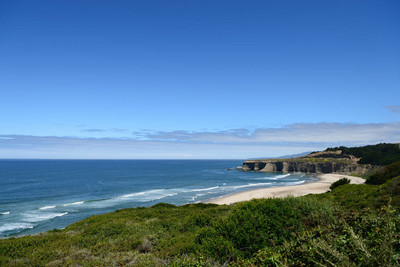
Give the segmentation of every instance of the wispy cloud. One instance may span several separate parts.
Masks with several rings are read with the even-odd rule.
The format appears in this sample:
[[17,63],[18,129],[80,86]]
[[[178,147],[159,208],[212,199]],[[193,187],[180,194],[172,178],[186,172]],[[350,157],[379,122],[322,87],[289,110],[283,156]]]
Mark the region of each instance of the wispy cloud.
[[0,135],[0,158],[143,158],[237,158],[241,159],[253,157],[279,156],[286,154],[293,154],[313,150],[320,150],[329,147],[342,145],[355,146],[385,142],[394,143],[400,142],[400,123],[364,124],[340,123],[319,123],[315,124],[299,123],[277,128],[262,128],[254,130],[242,129],[235,129],[220,131],[153,131],[145,130],[135,132],[131,137],[123,138],[87,138],[69,137],[13,135]]
[[0,136],[0,141],[5,140],[11,140],[15,138],[12,137],[4,136]]
[[126,132],[129,130],[125,129],[114,128],[111,128],[107,129],[87,129],[81,130],[82,132],[95,133],[99,133],[112,132],[116,132],[120,133],[122,132]]
[[386,108],[395,113],[399,113],[400,115],[400,105],[388,105],[390,106],[386,106]]
[[155,132],[138,132],[134,133],[135,138],[139,136],[141,139],[162,141],[185,142],[215,143],[238,144],[271,143],[329,143],[360,144],[382,142],[388,142],[400,139],[400,123],[372,124],[330,123],[319,123],[315,124],[307,123],[301,123],[297,124],[293,124],[278,128],[260,128],[253,131],[246,129],[235,129],[223,131],[201,131],[197,132],[189,131],[173,131],[167,132],[163,131]]
[[82,130],[82,132],[106,132],[106,130],[102,129],[86,129]]

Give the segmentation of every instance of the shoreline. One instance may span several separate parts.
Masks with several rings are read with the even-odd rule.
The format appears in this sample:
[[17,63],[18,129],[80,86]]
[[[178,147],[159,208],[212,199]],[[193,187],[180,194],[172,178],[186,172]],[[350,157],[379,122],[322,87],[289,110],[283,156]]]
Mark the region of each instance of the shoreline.
[[361,184],[365,182],[365,179],[357,177],[332,173],[327,174],[319,174],[315,176],[320,180],[300,185],[276,187],[272,187],[249,190],[228,195],[213,199],[202,202],[205,203],[223,205],[227,205],[235,203],[244,201],[248,201],[252,199],[269,198],[276,198],[290,196],[294,196],[294,197],[307,195],[310,194],[318,194],[325,193],[329,188],[332,183],[342,178],[347,178],[351,180],[350,184]]
[[[293,197],[303,196],[309,194],[319,194],[327,191],[332,183],[342,178],[347,178],[351,180],[350,184],[361,184],[365,182],[365,179],[347,175],[335,174],[317,174],[315,177],[319,180],[299,185],[283,186],[253,189],[222,196],[217,198],[200,201],[200,203],[224,205],[228,205],[239,202],[248,201],[253,199],[270,198],[277,198],[289,196],[295,196]],[[0,236],[0,240],[11,238],[13,237],[18,238],[24,236],[29,236],[38,235],[49,231],[51,230],[39,231],[41,232],[21,234],[6,236]],[[63,229],[69,225],[57,229]],[[88,218],[77,220],[80,221]]]

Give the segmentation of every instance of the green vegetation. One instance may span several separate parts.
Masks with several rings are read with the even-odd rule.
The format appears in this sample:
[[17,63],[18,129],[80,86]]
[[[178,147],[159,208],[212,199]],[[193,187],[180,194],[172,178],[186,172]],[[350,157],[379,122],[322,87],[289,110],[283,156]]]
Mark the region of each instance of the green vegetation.
[[5,239],[0,241],[0,266],[14,265],[19,266],[43,266],[47,264],[51,266],[65,266],[76,264],[94,266],[112,266],[132,264],[145,266],[154,265],[164,265],[176,256],[186,252],[192,245],[200,229],[209,227],[212,221],[216,221],[226,215],[230,208],[226,206],[209,205],[203,204],[177,206],[161,203],[149,208],[142,208],[126,209],[103,215],[97,215],[71,225],[62,230],[55,230],[37,235]]
[[371,175],[367,177],[366,183],[369,184],[373,184],[377,185],[385,183],[385,182],[394,177],[399,176],[400,176],[400,161],[399,161],[386,166],[385,166],[381,169]]
[[360,159],[357,163],[364,164],[381,165],[385,165],[393,163],[400,160],[400,148],[399,144],[389,144],[383,143],[381,144],[364,146],[362,147],[354,147],[350,148],[342,146],[341,147],[329,148],[324,151],[333,151],[342,150],[342,154],[347,155],[352,155]]
[[340,179],[337,181],[331,184],[330,189],[331,190],[332,190],[337,187],[345,184],[349,184],[350,183],[350,179],[345,178],[341,178],[343,179]]

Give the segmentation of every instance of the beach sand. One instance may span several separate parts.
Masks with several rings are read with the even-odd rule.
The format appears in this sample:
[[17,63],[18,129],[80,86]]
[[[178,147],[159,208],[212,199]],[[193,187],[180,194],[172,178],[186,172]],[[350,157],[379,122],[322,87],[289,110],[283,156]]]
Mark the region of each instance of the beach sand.
[[315,182],[292,186],[277,187],[256,189],[237,193],[206,201],[206,203],[220,204],[221,205],[226,204],[230,204],[243,201],[247,201],[256,198],[272,198],[290,196],[301,196],[309,194],[318,194],[323,193],[329,190],[330,185],[334,182],[342,178],[347,178],[351,180],[350,184],[361,184],[365,182],[365,179],[360,178],[346,175],[336,174],[321,174],[316,177],[320,179]]

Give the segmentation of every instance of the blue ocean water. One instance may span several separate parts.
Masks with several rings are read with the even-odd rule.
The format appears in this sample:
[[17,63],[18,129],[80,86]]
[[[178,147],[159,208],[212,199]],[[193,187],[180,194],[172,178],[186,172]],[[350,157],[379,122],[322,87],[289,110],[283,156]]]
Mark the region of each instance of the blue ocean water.
[[70,224],[96,214],[101,214],[128,207],[149,206],[162,202],[178,205],[198,202],[237,192],[256,188],[299,184],[315,180],[314,177],[300,173],[292,174],[267,173],[232,171],[225,169],[241,166],[243,161],[235,160],[0,160],[0,237],[24,235],[65,227]]

